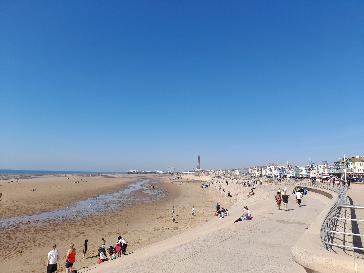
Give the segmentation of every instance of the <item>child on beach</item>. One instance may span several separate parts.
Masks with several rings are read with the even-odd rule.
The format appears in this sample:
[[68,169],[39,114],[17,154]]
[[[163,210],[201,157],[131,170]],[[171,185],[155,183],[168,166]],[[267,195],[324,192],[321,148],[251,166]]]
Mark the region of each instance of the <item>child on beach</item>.
[[99,258],[98,263],[102,263],[103,262],[108,261],[108,260],[105,249],[101,247],[98,250]]
[[278,190],[276,195],[275,198],[276,203],[279,210],[281,209],[281,206],[282,198],[280,190]]
[[109,246],[108,251],[108,255],[109,253],[110,260],[112,260],[116,259],[115,248],[113,246]]
[[196,212],[194,206],[192,208],[191,214],[192,212],[192,216],[195,216]]

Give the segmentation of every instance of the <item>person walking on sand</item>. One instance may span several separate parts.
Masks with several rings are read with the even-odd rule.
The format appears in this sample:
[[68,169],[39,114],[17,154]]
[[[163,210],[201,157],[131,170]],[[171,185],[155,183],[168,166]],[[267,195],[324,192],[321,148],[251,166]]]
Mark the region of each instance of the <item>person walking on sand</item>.
[[76,260],[76,250],[73,243],[72,245],[71,243],[70,248],[67,252],[65,265],[66,271],[66,273],[71,273],[73,270],[73,266]]
[[194,206],[192,208],[191,214],[192,212],[192,216],[195,216],[196,214],[196,212]]
[[53,248],[48,254],[47,269],[47,273],[52,273],[57,272],[57,268],[58,256],[58,250],[56,248],[56,243],[55,245],[54,243]]
[[287,211],[288,209],[288,202],[289,196],[287,195],[287,191],[286,187],[283,191],[282,200],[284,209]]
[[277,206],[280,211],[281,207],[282,197],[280,190],[278,190],[276,196],[275,194],[275,199]]
[[85,259],[87,253],[88,247],[88,240],[87,238],[84,242],[83,249],[83,259]]

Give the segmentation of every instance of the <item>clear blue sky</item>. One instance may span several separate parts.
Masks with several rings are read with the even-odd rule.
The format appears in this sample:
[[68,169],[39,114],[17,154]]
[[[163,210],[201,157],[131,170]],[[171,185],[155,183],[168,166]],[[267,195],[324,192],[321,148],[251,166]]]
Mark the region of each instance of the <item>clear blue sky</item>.
[[316,162],[327,160],[332,161],[343,155],[364,154],[364,1],[290,1],[100,1],[30,1],[0,0],[0,168],[88,170],[126,170],[131,168],[164,169],[173,166],[182,170],[196,167],[197,155],[201,155],[203,168],[229,168],[276,162],[306,163],[309,157]]

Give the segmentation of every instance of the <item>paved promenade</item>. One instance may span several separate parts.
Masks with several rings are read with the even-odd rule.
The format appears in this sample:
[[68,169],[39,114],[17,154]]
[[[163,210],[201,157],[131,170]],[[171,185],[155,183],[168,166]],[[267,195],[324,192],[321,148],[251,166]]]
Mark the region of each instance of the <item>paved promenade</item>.
[[[364,184],[351,184],[351,187],[348,192],[348,196],[350,201],[353,205],[362,206],[364,206]],[[350,229],[348,229],[348,232],[364,234],[364,222],[353,222],[351,223],[350,224]],[[355,219],[364,220],[364,209],[354,209],[356,210],[351,209],[349,215],[350,213],[350,218]],[[352,243],[354,243],[354,246],[363,248],[364,244],[363,240],[364,238],[364,237],[361,238],[357,236],[353,238],[350,238]],[[364,258],[364,252],[362,251],[356,251],[356,255],[360,255],[358,257]]]
[[[349,204],[356,205],[364,205],[364,184],[351,184],[351,186],[347,193],[348,200]],[[336,228],[336,231],[348,233],[353,233],[357,234],[359,233],[364,234],[364,222],[350,221],[339,221]],[[334,243],[340,245],[353,246],[363,248],[363,239],[357,236],[353,236],[344,234],[335,234],[334,238]],[[357,219],[364,220],[364,209],[353,209],[345,208],[341,210],[340,217],[348,219]],[[359,250],[355,250],[355,251],[350,248],[343,248],[334,246],[332,249],[334,252],[340,255],[349,256],[355,257],[363,259],[364,258],[363,251]]]
[[[138,251],[130,255],[114,261],[102,264],[83,272],[104,272],[111,273],[126,272],[130,273],[155,272],[204,272],[208,273],[215,272],[254,272],[285,273],[289,272],[304,273],[304,269],[293,261],[291,257],[291,248],[313,220],[325,206],[326,201],[324,197],[312,193],[303,199],[304,206],[299,208],[295,202],[293,194],[290,196],[289,211],[280,211],[275,207],[274,196],[275,189],[266,187],[265,189],[257,190],[257,194],[246,202],[236,205],[231,211],[231,215],[223,220],[215,219],[201,226],[177,236]],[[237,223],[232,223],[240,214],[244,204],[248,204],[255,219]]]
[[[362,184],[351,184],[351,186],[349,190],[348,191],[348,198],[349,196],[352,200],[354,205],[360,205],[364,206],[364,183]],[[364,211],[363,209],[361,210],[356,210],[357,215],[358,213],[358,218],[363,219],[364,219]]]

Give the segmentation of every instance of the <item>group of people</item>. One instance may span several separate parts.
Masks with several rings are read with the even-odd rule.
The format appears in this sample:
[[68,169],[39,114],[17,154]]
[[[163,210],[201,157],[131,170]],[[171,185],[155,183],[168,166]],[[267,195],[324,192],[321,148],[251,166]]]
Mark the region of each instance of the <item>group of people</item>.
[[[58,268],[58,263],[59,255],[56,244],[54,244],[52,250],[49,251],[47,257],[47,273],[52,273],[57,272]],[[72,245],[71,243],[69,250],[67,251],[65,263],[65,267],[66,273],[77,273],[77,271],[73,269],[73,266],[76,260],[76,250],[73,243]]]
[[251,191],[249,192],[248,197],[250,197],[255,194],[254,193],[255,186],[258,185],[258,181],[250,179],[246,179],[239,177],[218,175],[214,177],[207,183],[203,184],[203,187],[209,187],[216,190],[223,195],[227,196],[228,197],[238,196],[244,188],[250,187]]
[[[281,206],[283,202],[283,209],[287,211],[288,210],[288,206],[289,196],[285,187],[282,192],[279,188],[275,196],[275,199],[278,209],[281,210]],[[296,187],[293,191],[294,196],[295,194],[296,199],[296,203],[297,203],[300,208],[302,204],[302,200],[303,196],[307,194],[307,189],[300,187]]]
[[[101,246],[98,249],[97,257],[98,257],[97,263],[101,263],[106,261],[115,259],[123,255],[127,255],[127,248],[128,244],[125,238],[118,236],[117,241],[115,245],[111,245],[107,247],[105,238],[100,239],[102,240]],[[54,244],[52,250],[48,252],[47,263],[47,273],[52,273],[57,272],[58,268],[58,263],[59,255],[56,244]],[[69,249],[67,252],[65,262],[65,273],[77,273],[77,270],[74,270],[73,266],[76,261],[76,250],[74,244],[71,244]],[[83,259],[85,259],[87,255],[88,249],[88,238],[84,242],[82,251],[83,255]]]
[[98,262],[99,264],[109,260],[113,260],[123,255],[127,255],[126,248],[127,250],[127,241],[122,236],[118,236],[117,241],[114,246],[112,245],[111,244],[108,248],[106,245],[106,241],[103,237],[102,240],[102,245],[99,247],[98,252]]
[[219,218],[219,219],[223,219],[226,217],[224,216],[229,216],[229,213],[228,209],[226,209],[222,207],[221,206],[218,202],[216,205],[215,217],[216,216],[220,217]]

